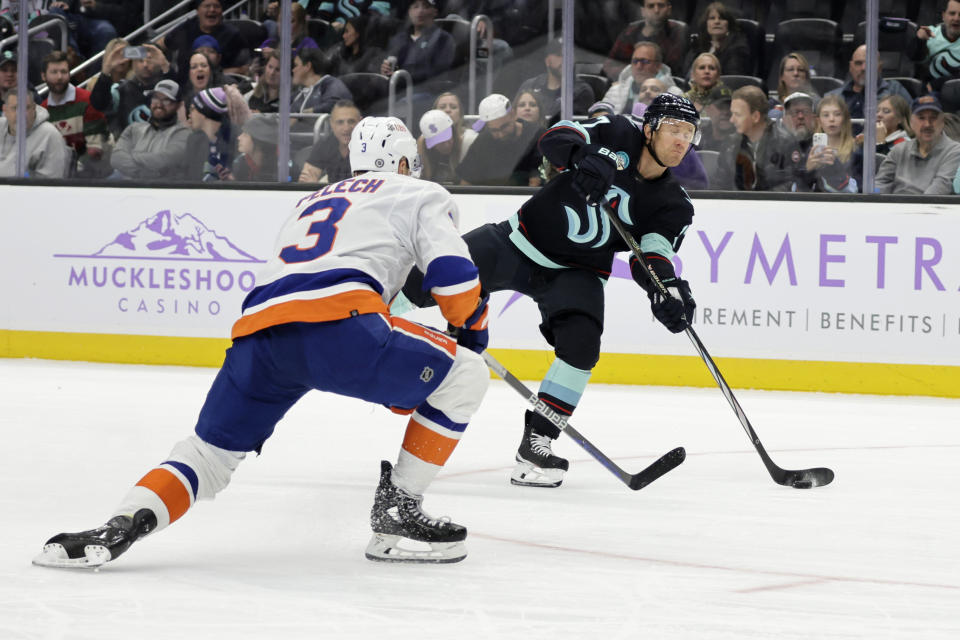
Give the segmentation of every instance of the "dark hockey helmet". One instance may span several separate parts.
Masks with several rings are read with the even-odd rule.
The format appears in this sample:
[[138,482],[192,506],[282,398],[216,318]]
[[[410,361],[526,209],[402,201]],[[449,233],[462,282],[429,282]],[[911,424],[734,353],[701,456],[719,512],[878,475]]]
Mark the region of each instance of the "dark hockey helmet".
[[695,131],[691,144],[698,144],[700,137],[700,117],[699,113],[691,101],[685,97],[667,93],[663,93],[652,100],[643,115],[643,125],[650,125],[652,130],[656,131],[664,120],[676,120],[690,123],[694,125]]

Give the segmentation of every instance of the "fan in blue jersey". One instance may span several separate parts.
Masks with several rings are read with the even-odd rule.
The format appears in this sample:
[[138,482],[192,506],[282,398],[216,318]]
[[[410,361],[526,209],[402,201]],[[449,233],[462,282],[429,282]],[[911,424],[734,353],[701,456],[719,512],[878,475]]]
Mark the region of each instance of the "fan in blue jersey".
[[[692,201],[670,172],[699,137],[699,114],[687,98],[664,93],[653,100],[645,113],[642,124],[626,116],[610,115],[578,122],[562,121],[547,131],[539,140],[540,151],[561,172],[532,197],[509,220],[476,228],[464,236],[485,291],[513,290],[534,299],[541,313],[540,331],[554,349],[556,357],[539,389],[539,398],[563,415],[573,414],[599,357],[604,318],[604,284],[611,274],[614,254],[629,250],[598,203],[606,199],[630,234],[638,241],[646,260],[673,295],[666,299],[658,293],[642,265],[631,259],[633,278],[647,291],[654,316],[672,332],[683,332],[696,307],[687,282],[676,275],[672,261],[694,216]],[[559,487],[569,462],[553,454],[551,442],[559,436],[559,429],[537,413],[526,411],[524,431],[511,481],[517,485]],[[418,276],[413,272],[392,308],[399,313],[407,305],[424,306],[431,304]]]
[[[365,118],[355,128],[348,148],[354,176],[302,197],[278,235],[276,250],[243,303],[243,312],[232,331],[233,343],[201,409],[194,434],[176,444],[168,457],[130,489],[105,525],[88,531],[59,534],[48,540],[34,564],[56,567],[95,567],[117,558],[138,539],[168,526],[186,513],[199,499],[211,499],[227,486],[235,469],[251,450],[259,452],[287,411],[312,388],[385,405],[410,417],[395,467],[383,460],[371,515],[372,537],[365,552],[369,559],[399,562],[455,562],[465,557],[466,528],[445,518],[432,518],[421,509],[423,494],[455,448],[486,391],[490,376],[479,354],[487,345],[487,295],[482,295],[476,269],[455,225],[458,213],[450,194],[438,184],[415,179],[421,167],[416,142],[399,118]],[[448,322],[459,329],[458,339],[391,315],[387,308],[414,264],[426,274],[425,280]]]

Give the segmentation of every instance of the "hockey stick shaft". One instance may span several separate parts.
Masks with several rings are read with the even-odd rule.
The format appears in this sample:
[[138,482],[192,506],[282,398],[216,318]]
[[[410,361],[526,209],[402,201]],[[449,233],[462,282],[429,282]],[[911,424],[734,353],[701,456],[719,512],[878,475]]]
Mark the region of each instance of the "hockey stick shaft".
[[[820,486],[832,482],[833,472],[828,469],[820,468],[801,471],[788,471],[778,466],[768,454],[730,387],[690,323],[688,322],[685,332],[733,410],[772,478],[777,484],[790,484],[798,488],[809,488],[805,486],[798,487],[798,482],[805,485],[808,481],[811,486]],[[644,257],[640,245],[632,235],[628,233],[608,202],[602,201],[602,206],[611,223],[626,243],[661,295],[667,297],[671,296],[657,274]]]
[[544,417],[560,430],[565,433],[627,486],[634,490],[640,489],[682,463],[685,457],[684,449],[679,447],[666,454],[638,474],[630,474],[620,467],[594,445],[568,422],[566,417],[553,410],[535,393],[494,358],[487,350],[480,354],[490,369],[527,400],[533,410]]

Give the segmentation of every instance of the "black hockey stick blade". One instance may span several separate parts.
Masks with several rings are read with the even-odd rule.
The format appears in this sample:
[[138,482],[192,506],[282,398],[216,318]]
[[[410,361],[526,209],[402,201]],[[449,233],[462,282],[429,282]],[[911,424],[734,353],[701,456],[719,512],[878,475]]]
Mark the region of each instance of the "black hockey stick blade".
[[685,449],[682,447],[678,447],[665,454],[653,463],[643,470],[633,475],[628,484],[629,488],[636,491],[645,487],[666,473],[680,465],[685,459]]
[[774,479],[780,484],[786,486],[790,486],[797,489],[808,489],[823,486],[832,482],[834,478],[834,473],[831,469],[822,467],[803,470],[783,470],[783,476],[781,480]]
[[681,464],[685,458],[685,451],[683,447],[679,447],[662,456],[648,467],[635,474],[631,474],[622,469],[571,425],[567,421],[566,417],[555,412],[521,381],[494,358],[487,350],[480,354],[490,369],[527,400],[532,410],[542,415],[561,431],[565,433],[622,482],[635,491],[645,487],[663,475]]
[[[778,466],[768,455],[745,413],[710,355],[692,326],[688,325],[685,332],[703,361],[731,407],[761,458],[772,479],[778,484],[801,489],[807,489],[826,485],[833,481],[835,475],[831,469],[821,467],[802,470],[786,470]],[[607,217],[646,272],[660,294],[667,297],[671,295],[661,281],[657,274],[645,259],[639,244],[627,231],[608,201],[602,200],[601,205]]]

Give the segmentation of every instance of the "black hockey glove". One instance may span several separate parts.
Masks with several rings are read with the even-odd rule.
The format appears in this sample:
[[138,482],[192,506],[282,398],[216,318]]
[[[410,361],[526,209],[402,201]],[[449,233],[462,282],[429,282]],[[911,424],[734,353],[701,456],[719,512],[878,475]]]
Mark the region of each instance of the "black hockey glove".
[[573,178],[573,185],[577,192],[585,198],[588,203],[595,204],[603,201],[614,180],[618,164],[616,154],[608,148],[593,144],[589,144],[581,147],[573,156],[571,160],[576,172]]
[[488,308],[489,294],[483,294],[474,312],[458,330],[457,341],[459,345],[481,354],[487,347],[489,339],[488,330]]
[[651,302],[651,309],[654,316],[672,333],[679,333],[686,329],[692,319],[696,304],[693,298],[687,281],[675,277],[662,281],[670,296],[665,298],[656,288],[648,294]]

